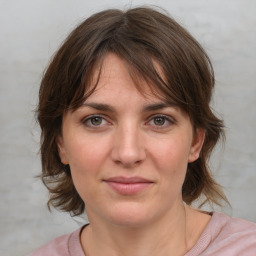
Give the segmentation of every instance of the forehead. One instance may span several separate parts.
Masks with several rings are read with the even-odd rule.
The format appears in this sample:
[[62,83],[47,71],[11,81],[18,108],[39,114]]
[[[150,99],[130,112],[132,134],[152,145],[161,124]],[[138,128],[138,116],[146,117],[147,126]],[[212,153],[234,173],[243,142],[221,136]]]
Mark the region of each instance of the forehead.
[[[124,93],[129,94],[131,98],[133,95],[139,94],[144,100],[153,102],[161,100],[167,102],[166,97],[163,93],[152,80],[145,75],[139,72],[135,67],[130,64],[125,60],[113,53],[107,53],[103,60],[95,67],[92,78],[91,87],[90,85],[87,89],[88,92],[93,87],[93,92],[86,100],[94,98],[102,98],[121,97]],[[164,76],[161,68],[159,64],[155,61],[153,61],[154,67],[160,77],[164,80]],[[172,99],[168,99],[168,103],[176,104]]]

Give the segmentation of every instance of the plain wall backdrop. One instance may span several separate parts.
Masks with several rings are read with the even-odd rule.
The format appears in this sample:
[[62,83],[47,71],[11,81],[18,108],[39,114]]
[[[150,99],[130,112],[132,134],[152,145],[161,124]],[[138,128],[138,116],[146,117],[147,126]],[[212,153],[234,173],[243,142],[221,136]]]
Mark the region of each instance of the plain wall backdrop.
[[223,208],[224,212],[234,216],[256,221],[256,111],[255,103],[256,93],[256,1],[252,0],[203,0],[179,0],[139,1],[111,0],[107,1],[97,0],[92,1],[84,0],[11,0],[0,0],[0,147],[0,255],[6,255],[19,256],[27,254],[44,243],[61,234],[70,232],[79,226],[68,214],[54,212],[50,214],[46,208],[47,192],[39,180],[34,177],[40,173],[40,160],[38,155],[39,143],[39,129],[35,122],[34,111],[36,105],[38,89],[43,72],[51,56],[70,31],[85,18],[97,11],[107,8],[126,8],[141,5],[156,5],[164,8],[178,21],[192,33],[204,47],[212,59],[216,75],[216,87],[215,94],[212,104],[215,109],[225,120],[227,136],[226,147],[217,149],[212,162],[217,179],[223,186],[233,209]]

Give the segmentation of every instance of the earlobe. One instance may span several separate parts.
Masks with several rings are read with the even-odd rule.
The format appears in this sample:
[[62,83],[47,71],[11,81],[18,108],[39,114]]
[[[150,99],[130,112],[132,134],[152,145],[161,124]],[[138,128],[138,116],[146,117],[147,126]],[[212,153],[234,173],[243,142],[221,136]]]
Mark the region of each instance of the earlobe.
[[194,136],[188,160],[189,163],[196,161],[199,157],[204,141],[205,137],[205,130],[201,128],[197,128],[195,133]]
[[57,140],[57,144],[59,156],[61,160],[61,162],[65,165],[69,164],[67,157],[66,152],[64,145],[63,139],[62,136],[58,136]]

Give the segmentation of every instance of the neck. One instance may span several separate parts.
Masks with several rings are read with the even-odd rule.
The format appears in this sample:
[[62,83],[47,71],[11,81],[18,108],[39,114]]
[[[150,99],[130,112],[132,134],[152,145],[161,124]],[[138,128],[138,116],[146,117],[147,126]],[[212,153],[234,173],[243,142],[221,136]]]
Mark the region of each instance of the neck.
[[178,209],[173,210],[150,224],[141,226],[124,226],[103,222],[99,220],[93,219],[90,220],[90,225],[83,230],[81,237],[82,245],[86,256],[96,255],[99,256],[103,255],[120,256],[120,255],[125,256],[131,255],[136,256],[156,255],[160,256],[165,255],[184,255],[188,250],[188,239],[189,235],[187,215],[188,208],[182,204]]

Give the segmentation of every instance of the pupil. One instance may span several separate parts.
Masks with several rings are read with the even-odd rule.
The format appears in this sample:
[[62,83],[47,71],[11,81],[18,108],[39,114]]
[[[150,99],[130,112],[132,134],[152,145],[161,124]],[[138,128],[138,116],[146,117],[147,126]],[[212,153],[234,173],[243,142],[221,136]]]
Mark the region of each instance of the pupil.
[[96,126],[101,124],[102,123],[102,119],[99,117],[95,117],[93,118],[92,118],[91,122],[93,125],[97,125]]
[[154,119],[154,123],[157,125],[163,125],[165,121],[165,119],[161,117],[157,117]]

